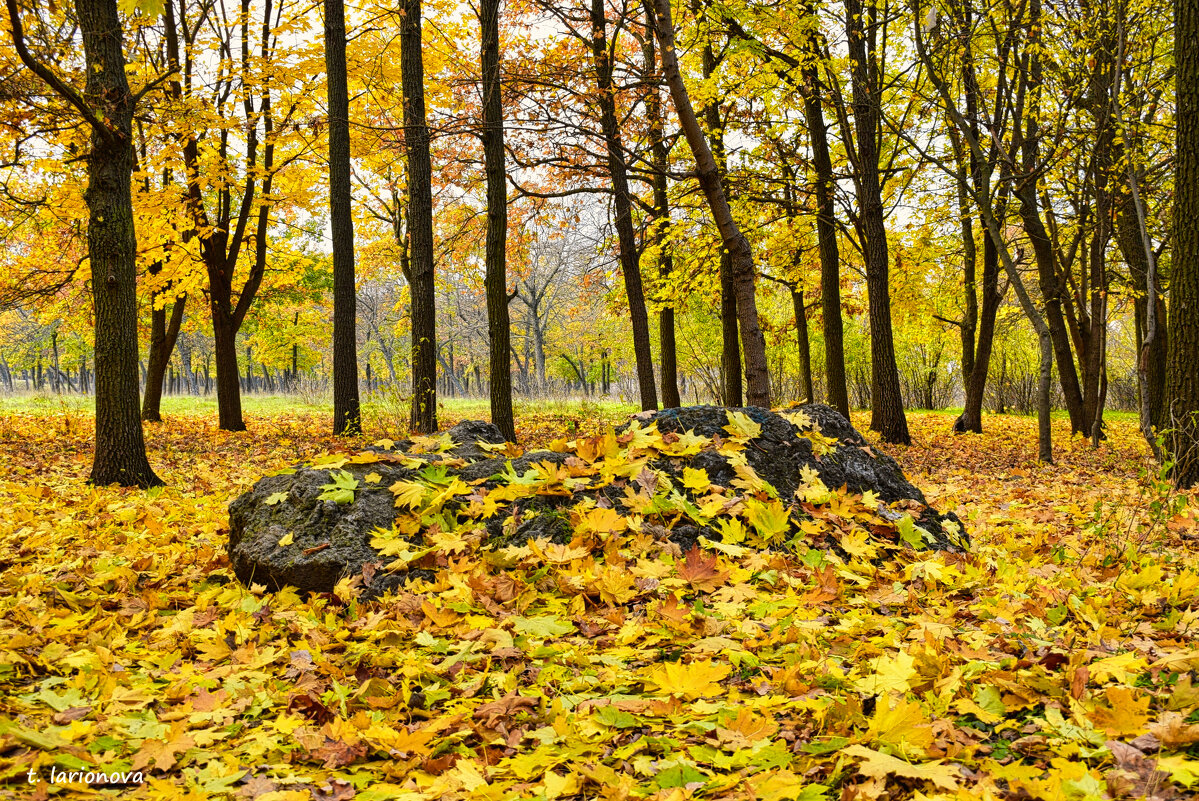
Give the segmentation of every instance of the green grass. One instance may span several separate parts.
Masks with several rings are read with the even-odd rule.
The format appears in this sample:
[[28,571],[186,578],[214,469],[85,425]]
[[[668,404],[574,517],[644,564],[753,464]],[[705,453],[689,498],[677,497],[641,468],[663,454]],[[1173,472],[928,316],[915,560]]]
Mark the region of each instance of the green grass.
[[[514,413],[517,418],[532,414],[612,418],[634,413],[640,409],[636,404],[608,399],[593,400],[589,399],[514,399]],[[0,396],[0,414],[45,413],[52,410],[85,415],[93,410],[93,398],[72,394],[56,395],[49,393],[18,393]],[[332,413],[332,402],[326,398],[312,399],[297,395],[266,395],[254,393],[242,395],[243,413],[252,416],[268,416],[298,410],[316,413]],[[405,394],[385,392],[363,395],[363,415],[369,421],[394,423],[407,419],[409,399]],[[204,396],[163,396],[160,409],[164,416],[191,414],[217,416],[216,394]],[[484,398],[441,398],[438,407],[454,419],[490,419],[489,401]],[[911,409],[906,411],[954,418],[962,412],[961,406],[935,410]],[[1138,413],[1109,410],[1104,412],[1105,420],[1137,422]],[[1052,412],[1053,419],[1065,419],[1069,416],[1063,408]],[[1036,417],[1008,411],[1006,415],[1016,417]],[[984,416],[991,416],[991,412],[984,410]]]

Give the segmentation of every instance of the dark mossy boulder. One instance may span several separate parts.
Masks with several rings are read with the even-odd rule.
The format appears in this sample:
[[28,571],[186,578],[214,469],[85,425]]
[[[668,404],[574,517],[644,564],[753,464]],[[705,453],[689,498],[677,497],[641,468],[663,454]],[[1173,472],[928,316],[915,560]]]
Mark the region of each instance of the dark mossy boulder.
[[[468,420],[442,435],[331,458],[266,477],[231,504],[229,554],[239,580],[276,589],[290,585],[306,592],[329,592],[341,578],[359,576],[366,594],[379,594],[415,577],[430,578],[439,563],[437,551],[452,540],[454,549],[521,547],[531,540],[598,546],[591,520],[620,520],[617,531],[652,535],[686,550],[701,541],[738,543],[736,547],[839,549],[839,535],[868,536],[886,546],[963,550],[969,543],[956,516],[935,511],[892,459],[871,445],[837,411],[816,403],[776,412],[758,408],[691,407],[642,413],[606,436],[556,441],[550,449],[516,455],[492,424]],[[856,504],[853,516],[845,512],[848,497]]]

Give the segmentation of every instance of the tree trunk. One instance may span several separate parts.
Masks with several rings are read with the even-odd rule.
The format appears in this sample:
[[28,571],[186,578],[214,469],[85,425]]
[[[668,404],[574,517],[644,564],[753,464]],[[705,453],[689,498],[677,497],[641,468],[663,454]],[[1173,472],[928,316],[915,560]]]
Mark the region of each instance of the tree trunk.
[[1116,222],[1116,235],[1122,253],[1128,266],[1134,294],[1134,315],[1138,361],[1141,429],[1149,445],[1157,452],[1155,429],[1163,428],[1164,419],[1168,332],[1168,323],[1166,307],[1161,295],[1156,265],[1156,260],[1145,224],[1143,207],[1140,198],[1136,165],[1128,164],[1129,190],[1120,196]]
[[356,295],[354,237],[351,203],[351,188],[349,110],[344,0],[324,0],[325,20],[324,36],[328,102],[330,211],[333,259],[333,331],[332,335],[334,434],[358,434],[361,430],[356,339]]
[[[851,66],[853,114],[857,155],[855,181],[858,197],[860,228],[868,294],[871,341],[871,429],[879,432],[884,442],[909,445],[911,440],[904,411],[894,350],[889,293],[889,260],[879,168],[878,133],[881,110],[880,88],[877,78],[876,52],[868,52],[866,25],[874,26],[875,6],[864,9],[861,0],[846,0],[846,28]],[[876,46],[871,33],[871,47]]]
[[657,33],[661,48],[664,76],[669,86],[680,122],[696,163],[698,180],[729,255],[735,287],[747,385],[747,400],[750,405],[770,408],[770,389],[764,337],[759,324],[755,292],[755,276],[752,252],[749,244],[733,217],[723,189],[720,173],[699,123],[680,72],[674,45],[674,33],[669,0],[656,0],[658,10]]
[[1199,265],[1199,0],[1175,0],[1176,128],[1173,265],[1170,281],[1170,336],[1167,373],[1168,426],[1171,430],[1167,446],[1174,461],[1173,477],[1179,488],[1189,488],[1199,483],[1199,368]]
[[[983,241],[982,309],[977,324],[977,347],[972,355],[970,372],[967,378],[963,412],[956,430],[982,433],[982,408],[992,352],[997,313],[1002,300],[998,287],[999,265],[998,250],[989,236]],[[999,220],[1006,219],[1006,203],[1000,200],[996,214]],[[987,187],[979,191],[990,191]],[[972,286],[969,292],[975,292]]]
[[95,312],[96,406],[96,443],[90,481],[96,484],[149,487],[163,484],[148,464],[139,412],[136,280],[136,244],[131,189],[134,162],[132,123],[135,101],[126,77],[122,30],[116,0],[75,0],[76,12],[83,42],[86,83],[82,97],[33,59],[26,50],[16,2],[8,0],[14,42],[24,63],[79,109],[91,125],[90,151],[87,158],[88,185],[84,195],[89,214],[87,237]]
[[214,336],[215,379],[218,408],[218,422],[220,429],[228,431],[244,431],[246,427],[242,416],[240,378],[236,348],[236,338],[237,332],[231,320],[216,307],[214,302],[212,319]]
[[626,161],[616,115],[615,90],[612,80],[613,66],[609,55],[604,0],[591,0],[590,9],[592,55],[595,69],[598,93],[597,101],[601,112],[601,126],[605,143],[608,170],[612,181],[615,216],[614,222],[618,237],[619,256],[629,308],[641,408],[645,410],[656,410],[658,406],[649,330],[628,182]]
[[809,335],[806,311],[804,301],[804,294],[802,290],[792,290],[792,296],[795,319],[800,367],[801,384],[806,402],[814,402]]
[[822,321],[825,344],[825,360],[828,404],[849,419],[849,400],[846,379],[843,327],[840,294],[840,267],[833,193],[835,181],[819,92],[818,73],[814,64],[804,68],[803,80],[809,91],[804,92],[804,112],[808,127],[815,181],[817,212],[816,226],[821,267]]
[[[721,361],[721,385],[722,401],[725,406],[738,407],[743,405],[743,381],[738,324],[737,295],[730,254],[727,247],[722,246],[719,260],[720,316],[722,338]],[[702,109],[709,142],[718,171],[723,175],[727,168],[723,139],[723,133],[718,99],[714,97]],[[716,62],[715,54],[709,39],[705,39],[702,55],[702,75],[705,81],[710,80],[715,72]]]
[[738,315],[736,287],[733,277],[733,272],[730,253],[722,247],[719,265],[720,303],[720,315],[722,339],[721,360],[721,391],[723,405],[730,407],[739,407],[743,405],[743,381],[738,328]]
[[[651,83],[646,102],[646,111],[650,126],[653,179],[653,212],[651,224],[655,243],[659,252],[659,277],[666,282],[673,272],[673,255],[670,249],[667,236],[670,222],[670,211],[668,193],[668,169],[669,154],[665,141],[659,89],[655,82],[658,74],[656,46],[654,35],[655,15],[652,0],[645,2],[646,27],[643,49],[646,77]],[[676,408],[682,405],[678,387],[677,364],[677,350],[675,334],[675,309],[664,304],[659,313],[659,339],[662,404],[664,408]],[[605,396],[608,392],[608,363],[605,355],[603,389]]]
[[501,69],[498,25],[500,0],[481,0],[479,9],[481,37],[481,73],[483,92],[482,136],[486,177],[487,215],[487,229],[485,249],[485,287],[487,311],[489,350],[489,397],[492,421],[509,442],[516,440],[512,402],[510,344],[511,330],[508,302],[506,257],[507,219],[507,193],[504,142]]
[[404,123],[407,142],[409,220],[409,280],[411,292],[413,397],[410,426],[413,433],[431,433],[437,430],[436,353],[437,349],[432,216],[432,185],[429,134],[426,120],[422,52],[421,0],[401,0],[401,77],[404,102]]
[[152,422],[161,422],[160,407],[164,376],[174,349],[184,315],[187,299],[186,293],[176,298],[172,306],[169,324],[166,315],[166,309],[156,307],[152,310],[151,337],[148,359],[146,385],[143,399],[141,415],[143,421]]

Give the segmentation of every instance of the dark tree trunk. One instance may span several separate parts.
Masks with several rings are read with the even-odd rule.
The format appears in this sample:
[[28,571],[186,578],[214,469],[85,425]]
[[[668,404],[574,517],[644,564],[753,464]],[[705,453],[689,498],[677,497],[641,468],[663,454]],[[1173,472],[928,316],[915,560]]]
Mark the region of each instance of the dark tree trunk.
[[738,330],[738,317],[737,298],[730,253],[722,248],[719,265],[720,301],[720,314],[722,338],[721,363],[721,391],[723,405],[731,407],[739,407],[743,405],[743,381]]
[[805,68],[803,80],[808,90],[804,92],[804,112],[808,127],[815,181],[817,212],[816,226],[821,267],[822,321],[825,344],[825,360],[828,404],[849,419],[849,406],[844,351],[844,340],[840,293],[840,269],[833,193],[834,187],[834,176],[820,96],[817,70],[814,64]]
[[[967,377],[963,412],[957,430],[982,433],[982,407],[989,370],[989,364],[992,351],[997,314],[1002,298],[999,291],[998,280],[1000,268],[998,250],[989,235],[983,242],[982,309],[977,324],[977,347],[972,354],[971,369]],[[996,216],[1001,220],[1005,219],[1006,203],[1001,200],[997,205]],[[969,292],[975,292],[972,286]]]
[[874,26],[877,11],[873,5],[864,9],[861,0],[846,0],[846,28],[851,66],[853,115],[857,155],[855,181],[858,197],[860,231],[869,299],[869,314],[871,338],[871,429],[879,432],[883,441],[895,444],[910,444],[911,440],[904,411],[894,350],[889,293],[889,259],[879,167],[878,134],[881,111],[881,102]]
[[98,485],[151,486],[163,484],[148,464],[139,412],[136,277],[136,247],[131,188],[134,159],[132,124],[135,102],[126,77],[122,29],[116,0],[75,0],[76,13],[83,42],[86,83],[82,96],[32,57],[26,48],[16,0],[7,0],[14,44],[23,63],[80,111],[91,127],[90,151],[87,158],[88,185],[83,196],[89,211],[87,239],[95,313],[96,399],[96,442],[90,481]]
[[[723,405],[731,407],[743,406],[743,381],[738,324],[737,297],[730,252],[722,246],[720,256],[718,277],[720,289],[720,318],[722,338],[721,361],[721,391]],[[722,177],[727,168],[719,103],[714,97],[702,109],[709,142],[717,168]],[[707,81],[713,76],[716,66],[716,57],[710,41],[706,39],[702,54],[702,74]]]
[[233,323],[214,300],[212,304],[212,317],[214,337],[215,380],[218,409],[218,422],[220,429],[228,431],[242,431],[246,429],[242,415],[240,377],[237,358],[236,343],[237,330]]
[[797,334],[797,341],[800,364],[800,372],[801,384],[806,402],[814,402],[809,335],[806,311],[804,301],[804,294],[802,290],[792,290],[792,296]]
[[507,220],[507,194],[504,143],[502,92],[502,75],[499,46],[499,18],[500,0],[481,0],[479,9],[481,37],[481,74],[483,90],[482,136],[486,176],[487,228],[485,251],[485,278],[489,347],[489,395],[492,421],[510,443],[516,440],[512,402],[510,345],[511,329],[508,303],[506,255]]
[[344,0],[324,0],[325,20],[324,36],[328,102],[330,211],[333,259],[333,331],[332,335],[334,434],[358,434],[361,430],[356,341],[356,295],[354,239],[351,199],[349,108]]
[[152,311],[150,345],[148,359],[146,385],[143,399],[141,415],[144,422],[161,422],[160,407],[164,374],[166,370],[176,343],[183,318],[187,300],[186,294],[175,298],[168,323],[166,309],[155,307]]
[[59,368],[59,355],[57,342],[58,338],[57,332],[54,332],[51,337],[52,351],[52,387],[56,395],[61,393],[61,385],[60,381],[61,375],[61,371]]
[[612,181],[615,216],[614,222],[618,237],[620,261],[629,308],[641,408],[645,410],[656,410],[658,406],[647,313],[639,264],[639,255],[633,221],[624,148],[618,125],[612,76],[613,67],[608,43],[604,0],[591,0],[590,10],[592,54],[596,77],[602,130],[605,143],[608,170]]
[[84,46],[87,77],[85,100],[93,109],[101,110],[109,131],[93,130],[88,161],[88,187],[85,193],[89,216],[87,240],[95,306],[96,447],[90,480],[97,485],[116,484],[145,487],[163,484],[148,464],[139,412],[136,319],[136,246],[131,193],[131,181],[134,158],[132,143],[132,116],[135,104],[126,78],[121,25],[115,0],[77,0],[76,5]]
[[1093,175],[1091,185],[1094,198],[1094,224],[1088,257],[1090,297],[1083,365],[1083,391],[1084,433],[1097,444],[1102,435],[1102,420],[1106,386],[1106,350],[1108,286],[1106,254],[1112,235],[1112,221],[1114,206],[1111,178],[1116,131],[1112,114],[1116,47],[1115,30],[1106,14],[1099,14],[1094,21],[1098,31],[1092,48],[1094,67],[1090,74],[1088,95],[1095,126],[1095,141],[1092,156]]
[[431,433],[437,430],[437,353],[432,214],[432,186],[429,131],[426,123],[422,50],[421,0],[403,0],[401,4],[401,73],[408,168],[409,245],[408,250],[409,271],[408,276],[411,293],[413,393],[410,427],[414,433]]
[[[974,223],[969,196],[969,186],[970,178],[967,167],[967,161],[955,128],[951,127],[950,131],[956,162],[956,178],[963,257],[963,292],[965,309],[960,329],[962,369],[965,386],[963,391],[968,393],[968,388],[974,368],[975,356],[975,342],[978,325],[977,270],[977,250],[974,233]],[[950,127],[953,122],[949,120]]]
[[764,337],[759,324],[755,290],[755,273],[752,252],[749,243],[734,219],[722,186],[721,175],[695,113],[680,72],[674,46],[674,34],[669,0],[657,0],[657,33],[661,48],[664,76],[669,86],[680,122],[696,163],[698,179],[730,259],[735,288],[747,386],[747,400],[750,405],[770,408],[770,389]]
[[[1143,212],[1139,208],[1139,190],[1133,195],[1136,166],[1129,165],[1130,187],[1119,197],[1116,221],[1116,235],[1119,246],[1127,264],[1134,293],[1134,313],[1138,362],[1142,415],[1142,428],[1150,442],[1154,441],[1154,429],[1162,429],[1164,422],[1168,329],[1167,309],[1162,296],[1155,266],[1151,261],[1154,257],[1142,217]],[[1149,315],[1150,297],[1154,311],[1153,315]],[[1152,279],[1153,291],[1149,287]]]
[[1175,80],[1177,104],[1173,263],[1170,284],[1170,335],[1167,375],[1168,425],[1172,430],[1167,444],[1174,461],[1173,478],[1181,489],[1199,484],[1199,319],[1199,0],[1175,0],[1175,58],[1177,69]]
[[[655,243],[659,254],[659,276],[665,282],[673,272],[673,256],[667,240],[670,221],[667,174],[669,155],[665,141],[659,88],[654,82],[658,74],[656,44],[654,36],[655,16],[652,0],[645,2],[646,28],[643,44],[644,65],[647,79],[651,81],[646,103],[646,111],[650,126],[653,179],[653,212],[651,224]],[[666,408],[681,407],[677,371],[677,350],[675,334],[675,309],[664,304],[659,313],[659,338],[662,405]],[[604,393],[608,392],[607,377],[608,362],[604,360]]]

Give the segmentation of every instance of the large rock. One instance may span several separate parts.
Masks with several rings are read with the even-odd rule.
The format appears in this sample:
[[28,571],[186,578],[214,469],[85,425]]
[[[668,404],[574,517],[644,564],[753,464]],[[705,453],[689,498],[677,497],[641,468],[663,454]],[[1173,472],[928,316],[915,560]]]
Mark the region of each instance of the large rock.
[[[570,511],[577,505],[608,507],[627,515],[636,494],[670,500],[672,514],[645,514],[645,530],[688,548],[702,536],[719,542],[719,516],[696,514],[696,504],[715,495],[706,487],[683,487],[687,469],[704,471],[711,485],[722,488],[732,514],[744,512],[736,499],[773,503],[774,493],[786,510],[789,535],[799,535],[802,523],[820,512],[811,492],[815,476],[827,488],[877,498],[877,521],[872,533],[905,530],[908,542],[945,550],[961,550],[969,545],[957,517],[934,511],[892,458],[876,450],[835,410],[820,404],[808,404],[778,413],[758,408],[691,407],[640,413],[607,437],[557,442],[554,451],[533,451],[512,459],[492,453],[504,438],[492,424],[475,421],[460,423],[438,440],[406,441],[395,446],[267,476],[231,504],[229,554],[239,580],[276,589],[289,585],[308,592],[328,592],[345,576],[360,576],[367,594],[379,594],[417,576],[431,577],[429,569],[382,570],[392,560],[370,544],[376,536],[405,540],[415,550],[423,544],[422,505],[436,503],[436,512],[472,523],[484,546],[523,545],[530,539],[569,543],[574,534]],[[483,512],[483,497],[504,498],[494,511]],[[457,479],[446,501],[431,500]],[[397,497],[390,488],[398,483],[412,494]],[[835,538],[811,543],[819,547],[837,547]],[[914,539],[906,515],[920,529]],[[642,462],[635,472],[618,468]]]

